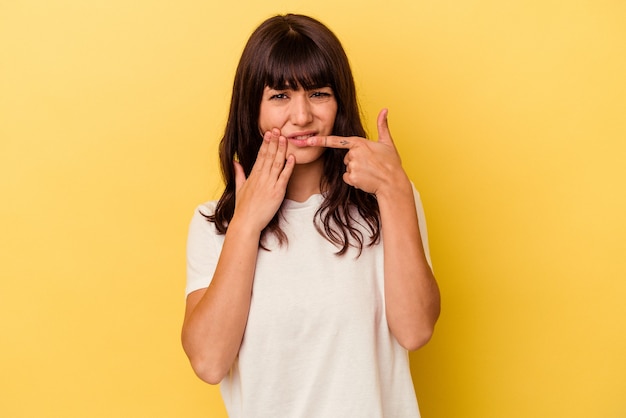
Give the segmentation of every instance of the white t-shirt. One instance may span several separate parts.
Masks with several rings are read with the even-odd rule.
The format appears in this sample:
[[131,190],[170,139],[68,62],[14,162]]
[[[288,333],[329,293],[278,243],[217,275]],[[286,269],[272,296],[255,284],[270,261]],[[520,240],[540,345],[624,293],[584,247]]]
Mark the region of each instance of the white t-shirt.
[[[239,354],[230,371],[221,383],[221,392],[230,418],[411,418],[420,417],[410,372],[408,353],[397,341],[388,328],[385,311],[382,244],[366,247],[359,258],[353,247],[343,256],[336,256],[338,248],[318,233],[313,223],[314,215],[323,200],[322,195],[313,195],[305,202],[285,201],[282,208],[281,227],[288,237],[288,244],[279,247],[272,236],[266,244],[271,251],[259,249],[248,321]],[[191,222],[188,241],[187,293],[209,286],[225,238],[199,213],[210,214],[215,210],[215,201],[200,205]],[[418,193],[414,191],[423,243],[430,264],[422,205]],[[366,242],[369,234],[363,229]]]

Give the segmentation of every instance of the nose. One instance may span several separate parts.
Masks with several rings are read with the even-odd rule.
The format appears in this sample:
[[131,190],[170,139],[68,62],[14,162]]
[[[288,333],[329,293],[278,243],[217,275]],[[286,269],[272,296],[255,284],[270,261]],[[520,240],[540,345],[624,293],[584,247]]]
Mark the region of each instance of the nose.
[[305,92],[301,90],[302,91],[297,92],[300,94],[295,94],[293,99],[291,103],[292,104],[291,108],[290,117],[291,123],[297,126],[305,126],[311,122],[313,118],[312,112],[311,105]]

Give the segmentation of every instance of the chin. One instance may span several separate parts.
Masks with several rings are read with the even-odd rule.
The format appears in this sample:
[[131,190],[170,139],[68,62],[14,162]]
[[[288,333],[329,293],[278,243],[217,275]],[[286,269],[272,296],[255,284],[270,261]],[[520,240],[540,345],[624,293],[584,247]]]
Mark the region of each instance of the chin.
[[317,147],[306,148],[293,146],[288,149],[288,154],[294,154],[296,165],[305,164],[309,164],[320,160],[324,153],[325,149]]

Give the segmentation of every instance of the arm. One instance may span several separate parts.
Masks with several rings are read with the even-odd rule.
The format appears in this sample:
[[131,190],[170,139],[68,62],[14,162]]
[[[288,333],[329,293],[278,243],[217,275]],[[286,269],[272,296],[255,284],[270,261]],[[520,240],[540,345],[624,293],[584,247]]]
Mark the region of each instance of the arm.
[[382,110],[378,118],[379,141],[375,142],[356,137],[314,137],[307,139],[307,146],[322,146],[348,149],[345,159],[346,171],[343,178],[345,182],[366,192],[375,194],[379,203],[384,249],[385,299],[388,324],[391,331],[402,346],[409,350],[415,350],[427,343],[431,336],[440,311],[440,297],[438,287],[425,255],[421,238],[415,203],[411,184],[401,165],[401,161],[389,132],[387,121],[387,110]]
[[409,350],[415,350],[426,344],[431,337],[440,312],[440,297],[438,287],[425,255],[420,232],[412,187],[406,176],[403,182],[401,176],[392,186],[377,193],[380,210],[384,246],[385,274],[385,294],[387,319],[391,330],[402,346]]
[[294,159],[290,155],[285,165],[286,139],[277,131],[266,134],[250,176],[246,179],[242,167],[235,162],[236,180],[236,202],[234,215],[229,225],[213,277],[208,288],[188,294],[181,338],[183,347],[196,374],[203,380],[212,384],[218,384],[229,370],[238,353],[244,333],[250,306],[252,287],[261,232],[277,211],[284,198],[286,187],[294,165]]

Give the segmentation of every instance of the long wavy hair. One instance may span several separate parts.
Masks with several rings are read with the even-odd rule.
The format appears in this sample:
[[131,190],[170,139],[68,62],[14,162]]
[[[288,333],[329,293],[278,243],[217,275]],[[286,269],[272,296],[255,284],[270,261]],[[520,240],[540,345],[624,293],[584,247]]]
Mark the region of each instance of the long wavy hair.
[[[281,90],[286,88],[307,90],[328,86],[332,87],[337,103],[337,111],[332,135],[365,137],[366,133],[362,123],[356,96],[356,89],[348,59],[338,38],[323,24],[308,16],[288,14],[271,17],[263,22],[253,33],[246,44],[236,71],[229,114],[224,134],[219,147],[219,156],[225,188],[213,215],[208,216],[209,221],[214,222],[219,233],[224,234],[234,213],[236,188],[233,160],[237,158],[248,177],[255,162],[262,140],[259,128],[259,118],[262,95],[265,87]],[[350,186],[344,182],[342,177],[345,171],[344,158],[347,150],[327,148],[323,154],[324,166],[320,186],[324,199],[313,220],[320,234],[338,247],[337,254],[342,255],[352,246],[358,249],[359,255],[365,246],[378,242],[380,235],[379,207],[375,196]],[[280,227],[280,209],[263,231],[261,237],[261,247],[268,233],[275,235],[282,245],[287,239]],[[363,237],[363,226],[370,237]]]

